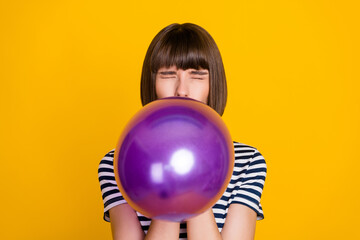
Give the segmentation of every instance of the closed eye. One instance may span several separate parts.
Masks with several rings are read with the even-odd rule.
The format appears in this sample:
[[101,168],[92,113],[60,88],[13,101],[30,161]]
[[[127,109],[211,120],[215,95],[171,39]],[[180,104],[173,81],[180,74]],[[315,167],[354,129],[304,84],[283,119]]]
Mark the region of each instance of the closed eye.
[[198,70],[196,71],[191,71],[191,74],[200,75],[201,76],[208,75],[208,71]]
[[176,72],[174,71],[162,71],[157,74],[159,74],[161,79],[168,79],[175,78],[176,76]]
[[163,76],[176,75],[176,72],[174,71],[162,71],[157,74],[160,74],[160,76]]
[[207,75],[208,77],[208,71],[202,70],[193,70],[195,71],[191,71],[191,74],[193,79],[204,80]]

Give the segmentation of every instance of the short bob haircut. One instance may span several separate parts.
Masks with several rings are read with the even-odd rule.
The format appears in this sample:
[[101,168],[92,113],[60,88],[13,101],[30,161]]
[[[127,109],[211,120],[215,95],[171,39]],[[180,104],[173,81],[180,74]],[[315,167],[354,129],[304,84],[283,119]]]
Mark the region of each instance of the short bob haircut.
[[207,69],[209,72],[209,89],[208,105],[222,116],[226,105],[227,97],[227,88],[225,72],[221,56],[217,46],[214,40],[206,30],[199,26],[191,23],[178,24],[174,23],[161,30],[153,39],[147,51],[143,64],[141,79],[141,98],[143,106],[157,99],[155,84],[157,71],[162,67],[168,67],[175,66],[179,69],[185,70],[190,68],[199,69]]

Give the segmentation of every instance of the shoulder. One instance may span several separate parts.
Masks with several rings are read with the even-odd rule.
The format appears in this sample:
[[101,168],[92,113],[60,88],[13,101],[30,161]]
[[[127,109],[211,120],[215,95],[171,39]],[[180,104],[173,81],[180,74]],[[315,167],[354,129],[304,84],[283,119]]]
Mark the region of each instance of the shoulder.
[[118,188],[115,178],[113,163],[114,155],[114,149],[106,154],[101,160],[98,169],[98,177],[102,194],[104,205],[104,221],[110,221],[109,210],[114,207],[121,204],[126,203],[123,197]]
[[266,177],[267,171],[267,165],[265,159],[262,154],[258,150],[258,149],[252,146],[234,141],[234,150],[235,154],[234,171],[232,175],[237,176],[237,180],[242,181],[250,180],[250,179],[254,180],[254,178],[258,178],[264,181]]
[[235,162],[242,160],[243,160],[244,163],[244,160],[255,161],[261,160],[261,161],[265,162],[265,160],[261,153],[260,153],[258,149],[252,146],[245,144],[239,142],[233,141],[234,146],[235,158]]
[[235,153],[255,153],[255,152],[257,149],[255,147],[242,143],[235,141],[233,141],[233,142]]
[[267,168],[265,160],[261,153],[255,147],[238,142],[234,142],[235,160],[234,169],[232,177],[228,186],[227,190],[230,194],[230,203],[236,203],[244,205],[254,210],[257,214],[257,220],[260,220],[264,218],[262,207],[260,201],[262,194],[267,173]]
[[115,149],[114,149],[110,151],[101,159],[98,170],[99,173],[103,171],[106,171],[106,169],[113,169],[113,165],[114,155]]
[[115,149],[113,149],[107,153],[103,158],[103,160],[106,160],[113,159],[114,155]]
[[115,149],[109,151],[101,160],[98,167],[98,177],[101,184],[102,182],[103,181],[115,181],[114,170],[113,163],[114,157],[114,153]]

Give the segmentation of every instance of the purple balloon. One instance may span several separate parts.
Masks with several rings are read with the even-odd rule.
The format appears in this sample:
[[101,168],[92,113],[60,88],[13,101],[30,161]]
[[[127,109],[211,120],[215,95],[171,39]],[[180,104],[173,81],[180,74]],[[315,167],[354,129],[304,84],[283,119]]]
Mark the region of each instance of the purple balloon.
[[120,137],[115,151],[114,164],[115,177],[119,188],[126,201],[137,211],[150,218],[180,222],[200,214],[213,206],[225,191],[232,174],[234,163],[234,152],[232,139],[227,128],[218,113],[204,103],[189,98],[175,97],[158,99],[146,105],[134,116],[126,126]]

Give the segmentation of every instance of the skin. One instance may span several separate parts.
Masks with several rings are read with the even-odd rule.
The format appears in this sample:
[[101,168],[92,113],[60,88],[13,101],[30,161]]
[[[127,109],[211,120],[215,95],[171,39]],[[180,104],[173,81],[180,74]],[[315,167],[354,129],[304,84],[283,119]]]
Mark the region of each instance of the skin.
[[156,77],[156,93],[158,98],[170,97],[172,96],[189,97],[207,104],[208,100],[209,92],[209,71],[206,69],[188,69],[184,70],[182,69],[178,69],[174,66],[167,68],[163,67],[158,70]]
[[[211,208],[199,215],[187,221],[187,235],[189,240],[205,239],[210,240],[253,240],[255,235],[256,217],[256,212],[244,205],[238,204],[231,204],[221,234],[218,230],[214,216]],[[156,93],[158,98],[170,97],[172,96],[189,97],[207,104],[209,92],[209,72],[205,69],[178,69],[174,66],[167,68],[163,67],[158,70],[156,77]],[[179,240],[179,235],[180,223],[152,219],[150,227],[146,236],[142,230],[135,211],[127,204],[121,204],[110,209],[110,215],[113,240],[128,239],[140,240],[144,239],[149,240],[153,239],[160,240]]]

